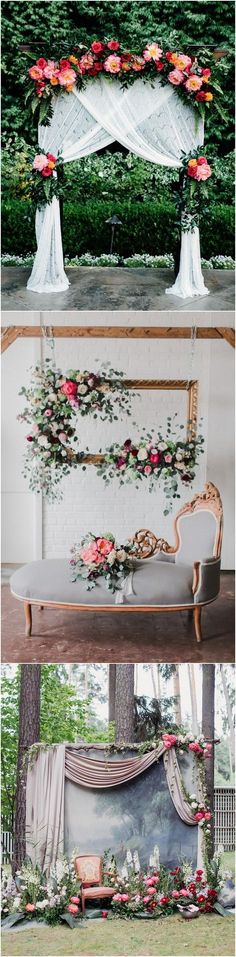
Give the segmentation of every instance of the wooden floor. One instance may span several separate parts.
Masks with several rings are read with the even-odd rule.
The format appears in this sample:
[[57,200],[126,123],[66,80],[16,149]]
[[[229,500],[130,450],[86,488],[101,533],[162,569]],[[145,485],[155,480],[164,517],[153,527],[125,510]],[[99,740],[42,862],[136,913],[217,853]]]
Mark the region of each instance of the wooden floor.
[[161,662],[230,662],[234,661],[234,577],[233,572],[221,575],[221,592],[218,600],[203,609],[202,617],[203,631],[203,640],[201,644],[196,643],[193,625],[188,619],[187,613],[182,612],[174,613],[111,615],[107,613],[81,613],[56,609],[46,609],[41,612],[37,607],[33,608],[33,636],[27,640],[24,635],[24,614],[22,604],[11,596],[8,583],[2,586],[2,662],[114,662],[118,661],[146,662],[150,661]]

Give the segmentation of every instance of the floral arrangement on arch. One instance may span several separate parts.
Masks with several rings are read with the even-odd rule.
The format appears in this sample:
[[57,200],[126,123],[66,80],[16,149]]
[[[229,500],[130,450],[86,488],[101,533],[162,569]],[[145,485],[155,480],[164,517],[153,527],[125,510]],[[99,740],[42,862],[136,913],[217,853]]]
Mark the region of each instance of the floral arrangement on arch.
[[39,151],[34,158],[30,165],[29,178],[32,198],[36,208],[41,208],[52,201],[53,197],[59,198],[61,191],[61,182],[59,174],[63,167],[63,159],[60,154],[56,157],[50,152],[47,153],[39,147]]
[[56,497],[57,487],[64,475],[68,475],[71,468],[76,467],[83,457],[83,453],[77,450],[77,431],[74,422],[77,415],[85,416],[90,414],[95,420],[99,415],[102,420],[117,421],[122,414],[130,415],[130,403],[133,393],[126,388],[122,381],[123,373],[113,370],[108,365],[103,367],[97,372],[70,370],[64,376],[59,369],[51,368],[50,360],[46,358],[44,370],[38,364],[33,371],[30,386],[21,388],[20,393],[26,400],[26,407],[17,419],[29,425],[30,429],[26,437],[28,448],[25,459],[24,477],[30,476],[29,488],[33,491],[42,491],[52,499]]
[[71,550],[72,556],[70,563],[72,570],[72,581],[81,580],[87,582],[87,591],[94,588],[99,578],[103,578],[107,589],[113,593],[121,587],[123,581],[128,575],[133,568],[132,557],[136,547],[128,542],[124,545],[117,544],[113,535],[109,533],[99,536],[89,533],[81,542],[79,545],[74,545]]
[[199,219],[200,213],[204,211],[208,197],[208,193],[207,180],[212,176],[212,169],[209,164],[206,156],[202,154],[202,147],[198,147],[197,149],[189,154],[182,154],[182,163],[179,184],[172,194],[177,208],[182,231],[193,231],[196,226],[199,226]]
[[[167,501],[166,508],[164,514],[168,514],[172,507],[172,500],[180,497],[179,490],[179,480],[182,484],[189,485],[194,479],[198,455],[203,452],[204,438],[200,435],[191,441],[178,438],[174,438],[174,431],[170,417],[168,417],[166,435],[160,429],[154,438],[154,431],[142,436],[135,442],[128,437],[122,445],[115,443],[107,449],[103,460],[97,464],[97,474],[101,476],[107,486],[116,475],[121,486],[127,483],[133,483],[136,489],[140,488],[140,483],[145,479],[148,483],[149,492],[154,491],[161,477],[164,481],[164,491]],[[180,424],[179,429],[185,428]]]
[[110,40],[94,40],[89,48],[82,44],[74,47],[72,52],[58,60],[48,59],[42,56],[29,68],[28,74],[33,84],[33,94],[31,84],[26,96],[26,101],[30,100],[33,113],[39,112],[39,122],[46,125],[52,113],[52,97],[63,92],[70,93],[76,85],[80,90],[87,81],[100,75],[117,78],[125,88],[140,75],[151,81],[158,75],[163,83],[170,83],[184,99],[188,99],[202,114],[205,107],[209,107],[214,97],[213,91],[222,92],[214,77],[214,59],[211,58],[212,70],[205,62],[209,64],[210,54],[202,54],[202,65],[197,58],[175,50],[166,50],[156,41],[149,42],[138,52],[126,49],[115,39]]

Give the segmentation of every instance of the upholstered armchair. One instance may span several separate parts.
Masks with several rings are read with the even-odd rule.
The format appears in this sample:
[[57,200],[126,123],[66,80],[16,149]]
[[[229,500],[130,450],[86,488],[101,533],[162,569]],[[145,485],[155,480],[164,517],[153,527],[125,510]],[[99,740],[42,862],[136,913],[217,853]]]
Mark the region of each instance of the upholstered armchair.
[[112,898],[115,892],[115,889],[105,885],[102,883],[103,879],[102,861],[101,857],[94,855],[78,855],[75,860],[75,869],[81,882],[81,888],[80,892],[81,896],[81,901],[82,913],[85,913],[86,900]]
[[196,640],[201,642],[201,611],[203,606],[215,600],[220,591],[220,575],[223,517],[223,509],[219,491],[213,483],[207,482],[202,493],[196,494],[193,499],[179,510],[174,520],[174,544],[170,545],[164,538],[157,537],[154,533],[146,529],[140,529],[131,540],[136,546],[136,555],[138,559],[156,561],[162,563],[158,573],[156,601],[160,611],[188,610],[193,612]]

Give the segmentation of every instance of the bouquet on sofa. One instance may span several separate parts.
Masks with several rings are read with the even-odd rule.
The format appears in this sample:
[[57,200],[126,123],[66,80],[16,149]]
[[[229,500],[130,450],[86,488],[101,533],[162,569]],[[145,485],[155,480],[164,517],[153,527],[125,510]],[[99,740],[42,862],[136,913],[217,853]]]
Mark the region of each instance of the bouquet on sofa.
[[129,574],[133,567],[132,559],[132,555],[135,551],[135,545],[130,543],[123,545],[116,543],[114,536],[110,533],[100,536],[96,536],[89,532],[79,545],[74,545],[71,550],[72,556],[70,560],[70,564],[72,568],[72,581],[83,580],[87,582],[87,590],[94,588],[98,578],[103,577],[107,588],[113,593],[120,588],[122,582]]

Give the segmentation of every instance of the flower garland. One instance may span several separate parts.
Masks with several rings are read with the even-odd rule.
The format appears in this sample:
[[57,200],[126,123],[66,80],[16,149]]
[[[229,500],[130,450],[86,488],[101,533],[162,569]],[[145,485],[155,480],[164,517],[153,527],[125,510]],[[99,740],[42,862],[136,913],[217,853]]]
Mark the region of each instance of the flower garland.
[[[145,48],[138,52],[128,50],[122,47],[118,40],[113,39],[103,41],[95,40],[88,49],[83,43],[74,48],[73,52],[57,61],[41,57],[28,69],[28,75],[33,84],[33,95],[31,84],[26,96],[26,101],[30,100],[33,113],[38,112],[39,122],[46,125],[52,115],[52,97],[63,92],[70,93],[76,85],[80,90],[86,81],[100,75],[118,78],[124,87],[135,80],[140,73],[151,82],[158,74],[163,83],[170,83],[184,99],[190,101],[203,115],[205,107],[209,107],[214,97],[213,90],[222,91],[214,79],[213,70],[205,65],[205,54],[202,55],[203,65],[199,63],[197,57],[171,50],[165,50],[155,41],[146,44]],[[212,57],[212,67],[214,62]]]
[[123,373],[103,367],[97,373],[85,371],[70,370],[63,376],[61,370],[50,368],[50,360],[46,359],[46,367],[44,371],[39,364],[32,373],[32,382],[28,388],[22,387],[19,394],[25,397],[27,405],[17,419],[30,425],[30,431],[26,437],[28,444],[28,450],[25,458],[24,477],[30,476],[29,486],[32,491],[38,492],[42,490],[52,501],[56,493],[56,487],[64,475],[68,475],[71,468],[76,467],[83,457],[83,453],[77,451],[76,444],[78,440],[74,423],[75,415],[90,415],[95,419],[100,415],[102,420],[117,421],[120,414],[130,415],[130,404],[132,393],[122,382]]
[[73,556],[70,562],[73,572],[72,581],[82,580],[87,582],[87,589],[89,591],[95,587],[97,581],[100,577],[104,578],[105,584],[108,590],[114,592],[119,589],[123,580],[129,573],[132,568],[132,555],[135,550],[135,546],[129,543],[122,545],[117,544],[113,535],[109,533],[102,536],[96,536],[90,533],[82,539],[81,543],[72,547],[71,551]]
[[136,488],[140,488],[140,482],[144,479],[148,480],[150,493],[154,490],[160,478],[164,478],[164,490],[167,501],[167,506],[163,514],[168,514],[172,507],[172,499],[179,497],[178,488],[178,480],[187,485],[192,482],[195,476],[195,467],[199,453],[203,451],[204,438],[200,435],[193,441],[170,438],[171,430],[170,418],[168,419],[167,438],[164,439],[160,430],[154,441],[150,433],[147,436],[143,435],[135,444],[130,438],[126,439],[122,446],[115,443],[107,449],[103,461],[97,465],[97,474],[102,476],[107,486],[116,475],[121,486],[127,483],[135,483]]
[[61,185],[60,176],[58,179],[58,172],[62,170],[63,164],[63,159],[61,155],[55,156],[50,153],[46,153],[41,149],[35,156],[33,161],[31,161],[29,176],[32,198],[36,208],[40,208],[52,202],[53,196],[59,197],[61,193]]

